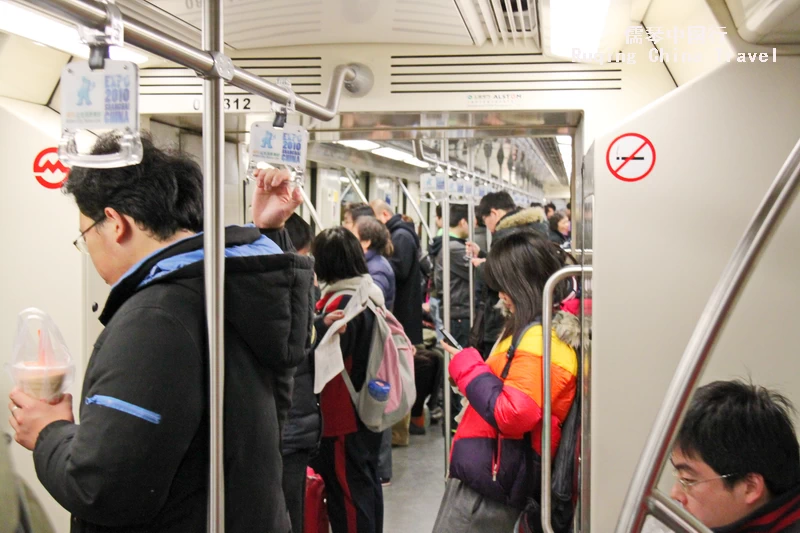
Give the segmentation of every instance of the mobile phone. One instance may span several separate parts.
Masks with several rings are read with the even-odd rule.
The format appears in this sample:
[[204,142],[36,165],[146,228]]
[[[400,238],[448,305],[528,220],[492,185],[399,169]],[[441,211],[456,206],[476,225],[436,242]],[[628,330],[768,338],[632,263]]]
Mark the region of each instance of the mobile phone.
[[462,346],[457,342],[453,336],[442,327],[439,327],[438,330],[442,333],[449,344],[458,350],[463,350]]

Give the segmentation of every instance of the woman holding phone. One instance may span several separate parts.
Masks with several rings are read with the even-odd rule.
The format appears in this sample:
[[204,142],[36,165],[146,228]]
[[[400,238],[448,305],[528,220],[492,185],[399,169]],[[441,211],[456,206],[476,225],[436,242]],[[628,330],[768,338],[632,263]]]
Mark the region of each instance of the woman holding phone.
[[[450,476],[433,531],[439,533],[454,531],[487,532],[512,532],[529,497],[538,499],[539,464],[542,423],[550,423],[553,430],[553,455],[557,449],[560,438],[560,428],[575,397],[578,366],[575,348],[557,336],[555,330],[546,333],[552,338],[552,420],[542,420],[542,332],[541,319],[544,285],[552,274],[567,264],[567,255],[549,240],[531,232],[520,232],[500,239],[493,245],[485,267],[485,282],[494,290],[498,291],[506,318],[503,333],[485,362],[475,348],[459,350],[442,342],[453,357],[449,367],[452,381],[469,402],[454,438],[451,454]],[[566,290],[555,299],[559,302],[566,294]],[[576,328],[578,320],[569,320]]]

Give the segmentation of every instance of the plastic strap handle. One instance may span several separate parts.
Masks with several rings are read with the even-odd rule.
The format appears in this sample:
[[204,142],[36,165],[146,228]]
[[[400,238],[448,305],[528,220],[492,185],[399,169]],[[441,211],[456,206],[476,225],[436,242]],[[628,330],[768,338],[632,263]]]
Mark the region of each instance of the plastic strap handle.
[[64,135],[59,141],[58,154],[60,161],[68,167],[76,166],[101,169],[116,168],[138,164],[142,161],[143,149],[139,135],[127,132],[119,138],[120,151],[113,154],[92,155],[79,153],[75,139],[75,132],[71,130],[65,130]]

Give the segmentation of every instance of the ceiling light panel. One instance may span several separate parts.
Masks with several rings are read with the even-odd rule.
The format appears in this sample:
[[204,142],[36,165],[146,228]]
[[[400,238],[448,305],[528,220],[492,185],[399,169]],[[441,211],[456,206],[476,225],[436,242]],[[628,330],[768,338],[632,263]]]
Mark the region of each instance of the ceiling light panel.
[[373,150],[381,146],[377,143],[366,140],[344,140],[342,141],[337,141],[336,144],[338,144],[349,147],[355,149],[365,151]]

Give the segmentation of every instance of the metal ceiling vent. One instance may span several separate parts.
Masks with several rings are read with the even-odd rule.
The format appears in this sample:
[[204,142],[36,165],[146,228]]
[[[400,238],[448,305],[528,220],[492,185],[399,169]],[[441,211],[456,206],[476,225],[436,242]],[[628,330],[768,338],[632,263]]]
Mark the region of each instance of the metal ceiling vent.
[[495,46],[500,43],[526,44],[541,49],[540,43],[537,12],[535,0],[455,0],[465,22],[472,35],[476,45],[481,45],[489,38]]

